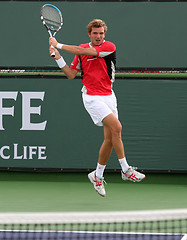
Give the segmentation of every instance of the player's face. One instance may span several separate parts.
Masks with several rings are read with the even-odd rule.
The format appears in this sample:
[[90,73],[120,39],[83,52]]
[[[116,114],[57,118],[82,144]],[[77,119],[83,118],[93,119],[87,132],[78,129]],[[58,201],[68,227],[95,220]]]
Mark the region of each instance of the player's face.
[[92,28],[92,29],[91,33],[88,34],[90,38],[92,46],[99,46],[103,41],[105,36],[104,27],[99,27],[101,28]]

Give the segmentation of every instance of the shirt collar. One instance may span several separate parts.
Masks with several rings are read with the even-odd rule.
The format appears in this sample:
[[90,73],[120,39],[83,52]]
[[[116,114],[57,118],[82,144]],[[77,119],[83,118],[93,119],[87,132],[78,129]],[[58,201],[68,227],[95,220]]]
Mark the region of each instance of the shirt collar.
[[[92,48],[93,46],[92,47],[91,42],[89,42],[89,47]],[[102,43],[104,43],[106,41],[104,40]]]

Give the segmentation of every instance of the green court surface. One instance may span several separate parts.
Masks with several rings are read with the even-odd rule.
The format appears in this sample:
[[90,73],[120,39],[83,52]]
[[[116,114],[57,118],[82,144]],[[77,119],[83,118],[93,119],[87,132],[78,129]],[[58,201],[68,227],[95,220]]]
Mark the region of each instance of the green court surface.
[[120,173],[105,173],[105,179],[108,185],[105,185],[107,194],[105,198],[98,195],[89,181],[87,177],[87,173],[49,173],[27,172],[1,172],[0,173],[0,187],[1,191],[0,200],[0,212],[53,212],[76,211],[116,211],[139,210],[187,208],[187,174],[176,174],[172,173],[162,174],[154,173],[156,174],[146,174],[146,179],[140,183],[126,182],[122,181]]

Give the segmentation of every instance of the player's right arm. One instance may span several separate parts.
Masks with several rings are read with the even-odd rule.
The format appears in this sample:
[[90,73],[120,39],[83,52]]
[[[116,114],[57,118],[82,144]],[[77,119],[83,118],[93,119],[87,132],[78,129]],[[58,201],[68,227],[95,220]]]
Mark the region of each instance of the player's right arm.
[[[63,44],[62,48],[61,49],[70,53],[81,56],[85,55],[90,56],[97,56],[98,54],[97,50],[94,48],[84,48],[79,46],[69,45]],[[49,45],[51,45],[55,47],[56,49],[58,44],[58,43],[56,39],[54,37],[50,37],[49,40]]]
[[[64,66],[60,69],[64,72],[68,79],[74,79],[76,76],[78,72],[78,71],[72,68],[70,68],[66,63],[65,66]],[[51,56],[51,53],[55,52],[55,56],[54,58],[55,60],[59,60],[61,57],[61,56],[57,49],[55,49],[52,47],[50,47],[49,51]]]

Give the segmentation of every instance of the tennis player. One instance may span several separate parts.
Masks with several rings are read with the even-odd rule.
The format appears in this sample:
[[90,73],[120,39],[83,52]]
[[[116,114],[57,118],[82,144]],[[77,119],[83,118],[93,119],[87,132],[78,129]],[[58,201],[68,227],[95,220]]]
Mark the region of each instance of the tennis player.
[[[107,29],[105,22],[99,19],[95,19],[89,23],[87,27],[90,42],[79,46],[75,46],[58,43],[56,39],[52,37],[49,38],[50,54],[55,51],[55,59],[58,65],[65,74],[68,79],[73,79],[80,70],[82,71],[82,84],[83,82],[82,95],[83,101],[85,108],[91,117],[94,123],[98,126],[103,126],[104,134],[104,140],[100,149],[98,161],[96,169],[87,175],[92,184],[93,183],[95,189],[103,198],[106,194],[104,186],[105,181],[103,175],[107,162],[111,154],[113,147],[115,151],[122,169],[121,174],[123,180],[129,180],[134,182],[138,182],[145,178],[145,175],[135,170],[136,168],[129,166],[125,156],[124,147],[121,136],[122,126],[118,118],[117,102],[115,94],[112,88],[115,75],[116,53],[116,46],[111,42],[105,40]],[[63,58],[58,51],[57,48],[76,55],[70,67],[68,66]]]

